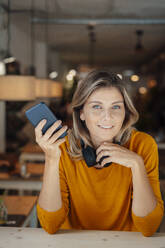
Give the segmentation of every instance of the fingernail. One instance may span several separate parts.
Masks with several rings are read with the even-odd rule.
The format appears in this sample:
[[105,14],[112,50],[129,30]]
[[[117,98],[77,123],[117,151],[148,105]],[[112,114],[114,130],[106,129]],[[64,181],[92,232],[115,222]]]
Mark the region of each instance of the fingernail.
[[60,125],[62,121],[60,120],[58,120],[54,122],[55,125],[56,122]]

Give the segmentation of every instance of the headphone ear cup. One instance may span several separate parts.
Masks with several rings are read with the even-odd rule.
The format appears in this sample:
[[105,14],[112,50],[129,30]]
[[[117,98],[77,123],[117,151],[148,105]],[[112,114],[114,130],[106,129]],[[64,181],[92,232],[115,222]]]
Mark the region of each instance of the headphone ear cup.
[[[92,147],[89,146],[85,147],[85,145],[82,139],[81,138],[80,142],[82,150],[82,154],[85,161],[88,167],[92,167],[96,165],[97,164],[96,159],[96,150]],[[108,157],[109,156],[104,156],[100,159],[99,163],[101,164],[101,163],[104,159]],[[113,163],[111,162],[107,163],[103,166],[106,167],[107,167],[111,165]],[[116,144],[120,144],[120,142],[116,142]]]
[[82,153],[85,161],[88,167],[92,167],[92,166],[96,165],[96,153],[95,149],[89,146],[88,145],[85,149],[83,146],[82,151]]

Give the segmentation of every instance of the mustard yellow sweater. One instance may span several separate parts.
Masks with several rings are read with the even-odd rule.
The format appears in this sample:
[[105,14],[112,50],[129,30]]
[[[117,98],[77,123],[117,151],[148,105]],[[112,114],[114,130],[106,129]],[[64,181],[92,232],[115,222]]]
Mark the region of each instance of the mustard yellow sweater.
[[162,219],[164,209],[160,191],[158,164],[158,155],[157,146],[153,138],[149,135],[145,133],[133,130],[130,139],[124,146],[142,156],[144,161],[150,183],[157,199],[157,205],[151,213],[144,217],[135,216],[132,211],[133,188],[132,183],[132,176],[131,169],[118,164],[112,163],[111,166],[99,170],[92,167],[89,169],[83,160],[73,161],[68,154],[66,149],[69,144],[67,139],[61,146],[62,153],[60,163],[60,182],[62,198],[63,203],[62,208],[55,212],[49,212],[43,209],[37,203],[37,211],[41,226],[49,233],[54,234],[59,228],[70,229],[83,229],[104,230],[137,231],[141,232],[144,236],[151,236],[158,228]]

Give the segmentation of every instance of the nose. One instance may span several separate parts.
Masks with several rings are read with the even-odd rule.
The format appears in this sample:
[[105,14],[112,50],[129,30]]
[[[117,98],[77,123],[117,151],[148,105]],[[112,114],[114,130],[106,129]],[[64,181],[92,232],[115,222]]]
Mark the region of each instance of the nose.
[[113,115],[110,110],[105,110],[103,113],[103,118],[102,116],[103,120],[109,120],[113,118]]

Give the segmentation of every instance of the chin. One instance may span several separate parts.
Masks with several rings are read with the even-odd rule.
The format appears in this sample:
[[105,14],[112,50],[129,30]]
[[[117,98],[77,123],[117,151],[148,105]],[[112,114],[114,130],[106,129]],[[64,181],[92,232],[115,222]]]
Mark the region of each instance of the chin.
[[113,142],[114,137],[107,137],[107,135],[104,139],[104,137],[100,137],[98,140],[99,144],[103,143],[104,142]]
[[100,130],[97,130],[97,133],[91,133],[91,137],[93,137],[93,138],[92,140],[96,142],[93,142],[99,144],[97,145],[98,147],[101,143],[106,142],[113,142],[113,140],[116,136],[118,133],[118,131],[115,132],[114,129],[112,134],[112,131],[109,131],[109,134],[106,130],[106,133],[105,131],[101,132]]

